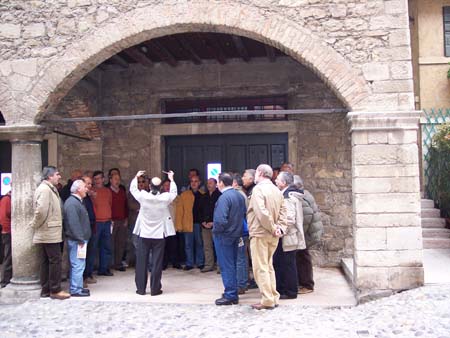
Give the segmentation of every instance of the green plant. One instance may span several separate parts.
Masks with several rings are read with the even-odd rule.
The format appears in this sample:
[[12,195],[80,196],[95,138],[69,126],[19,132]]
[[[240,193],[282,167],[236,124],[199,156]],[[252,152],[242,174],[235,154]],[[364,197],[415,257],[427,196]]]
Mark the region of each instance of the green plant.
[[438,131],[437,132],[433,137],[433,147],[440,151],[450,151],[450,122],[448,122],[438,127]]

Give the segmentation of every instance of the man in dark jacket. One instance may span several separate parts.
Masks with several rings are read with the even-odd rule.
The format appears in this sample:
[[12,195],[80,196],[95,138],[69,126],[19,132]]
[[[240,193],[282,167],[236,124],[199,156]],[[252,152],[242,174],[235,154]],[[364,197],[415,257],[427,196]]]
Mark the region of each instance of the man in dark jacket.
[[205,259],[205,265],[201,272],[208,272],[214,270],[214,251],[212,235],[213,219],[214,211],[216,203],[218,199],[221,194],[217,187],[217,180],[213,178],[209,178],[207,182],[207,193],[203,197],[200,204],[202,223],[202,234],[203,244]]
[[213,235],[216,252],[221,272],[222,279],[225,289],[222,297],[215,301],[215,305],[229,305],[238,303],[238,292],[236,268],[238,246],[240,237],[242,237],[243,225],[246,209],[245,198],[239,192],[232,188],[233,179],[231,175],[227,173],[220,173],[218,180],[218,187],[222,194],[218,199],[214,213],[213,226]]
[[83,201],[83,205],[85,206],[89,216],[91,232],[91,236],[88,242],[85,269],[83,276],[86,283],[91,284],[97,283],[97,279],[93,276],[94,266],[97,250],[97,243],[98,239],[96,235],[96,220],[94,207],[93,202],[90,195],[92,192],[92,180],[90,176],[85,175],[81,178],[86,185],[87,194]]
[[64,223],[65,233],[67,240],[70,263],[70,295],[76,297],[85,297],[90,295],[89,290],[83,288],[83,273],[85,268],[87,243],[91,235],[91,231],[89,215],[83,203],[83,198],[85,198],[87,193],[86,184],[81,180],[77,180],[73,182],[71,189],[71,195],[66,201],[64,205]]

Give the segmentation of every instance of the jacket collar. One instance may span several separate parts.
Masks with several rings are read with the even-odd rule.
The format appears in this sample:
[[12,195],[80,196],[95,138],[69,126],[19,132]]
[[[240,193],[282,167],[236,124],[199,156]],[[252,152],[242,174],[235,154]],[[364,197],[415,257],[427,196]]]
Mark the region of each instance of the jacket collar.
[[50,183],[46,180],[43,180],[42,183],[46,184],[59,198],[59,194],[57,189],[54,185]]

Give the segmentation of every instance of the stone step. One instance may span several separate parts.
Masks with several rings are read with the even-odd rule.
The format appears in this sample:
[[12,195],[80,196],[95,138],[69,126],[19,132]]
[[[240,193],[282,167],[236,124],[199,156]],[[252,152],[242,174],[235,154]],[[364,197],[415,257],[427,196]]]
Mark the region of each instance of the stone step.
[[445,219],[441,218],[421,218],[422,228],[445,228]]
[[434,208],[434,201],[432,200],[426,199],[422,199],[421,202],[421,207],[424,208]]
[[423,238],[450,238],[450,229],[442,228],[425,228],[422,230]]
[[429,208],[423,209],[422,207],[421,213],[421,217],[424,218],[434,218],[432,217],[440,218],[440,210],[438,209],[427,209]]
[[423,248],[426,249],[450,249],[450,238],[424,238],[423,241]]

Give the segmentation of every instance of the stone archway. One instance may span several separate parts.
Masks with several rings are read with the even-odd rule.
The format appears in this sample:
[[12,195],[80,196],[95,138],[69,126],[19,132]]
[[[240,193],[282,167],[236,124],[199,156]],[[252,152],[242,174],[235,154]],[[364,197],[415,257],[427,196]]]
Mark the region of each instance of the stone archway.
[[[325,82],[350,110],[360,110],[364,108],[364,101],[370,95],[370,91],[364,79],[341,55],[321,41],[305,28],[292,21],[281,16],[248,6],[238,5],[211,4],[205,1],[199,4],[188,4],[173,6],[151,6],[140,8],[125,14],[84,37],[67,50],[63,56],[56,59],[47,65],[18,109],[36,114],[28,120],[38,123],[47,111],[51,111],[65,94],[85,75],[103,61],[121,50],[146,40],[170,34],[193,31],[217,31],[245,36],[273,46],[281,50],[312,70]],[[9,116],[8,123],[16,123],[14,116]]]

